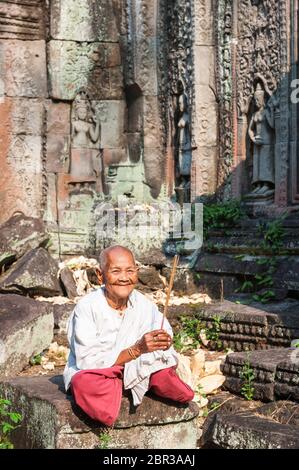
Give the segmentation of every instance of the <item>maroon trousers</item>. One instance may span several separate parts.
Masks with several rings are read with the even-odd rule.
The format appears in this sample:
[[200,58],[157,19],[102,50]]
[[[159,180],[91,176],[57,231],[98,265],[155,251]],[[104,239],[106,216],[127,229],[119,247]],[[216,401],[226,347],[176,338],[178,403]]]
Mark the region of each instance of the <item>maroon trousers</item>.
[[[110,427],[117,419],[120,409],[123,385],[123,366],[114,366],[110,368],[102,369],[83,370],[75,374],[71,382],[71,390],[76,403],[88,416]],[[194,397],[194,393],[191,388],[180,379],[177,375],[174,368],[167,368],[154,373],[150,378],[149,389],[158,396],[179,402],[184,403],[191,401]]]

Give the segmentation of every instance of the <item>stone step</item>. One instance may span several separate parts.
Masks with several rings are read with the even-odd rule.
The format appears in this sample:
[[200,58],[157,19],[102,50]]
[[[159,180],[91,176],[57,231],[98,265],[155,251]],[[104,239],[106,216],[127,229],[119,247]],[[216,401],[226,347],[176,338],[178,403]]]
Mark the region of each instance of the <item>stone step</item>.
[[[195,267],[197,274],[197,283],[201,288],[205,288],[208,292],[212,290],[209,281],[210,278],[206,279],[205,275],[216,275],[216,279],[222,279],[225,285],[226,276],[236,280],[235,285],[231,284],[231,290],[226,290],[225,295],[231,295],[237,290],[237,286],[241,287],[245,280],[252,282],[254,291],[263,287],[258,285],[258,281],[254,276],[261,275],[266,276],[271,262],[271,257],[244,255],[243,256],[224,253],[215,254],[201,253],[198,258]],[[271,275],[273,282],[273,288],[284,290],[286,296],[288,292],[299,292],[299,256],[275,256],[276,265]],[[259,264],[260,261],[267,261],[267,257],[270,261],[264,264]]]
[[224,409],[221,413],[216,413],[208,428],[204,432],[202,439],[205,448],[240,449],[298,449],[299,445],[299,405],[286,401],[282,401],[258,407],[252,411],[249,410],[245,411],[240,410],[233,413],[228,412]]
[[[258,284],[257,275],[267,276],[272,256],[256,256],[243,254],[219,253],[209,253],[201,252],[194,267],[195,271],[196,284],[201,291],[207,293],[213,298],[219,298],[220,292],[220,282],[223,286],[223,293],[226,297],[233,294],[242,288],[245,280],[252,282],[252,288],[247,290],[255,291],[264,288]],[[285,297],[290,293],[299,293],[299,256],[275,256],[276,265],[271,276],[273,283],[273,287],[281,298]],[[259,264],[260,261],[266,261],[270,261],[263,264]]]
[[[0,382],[0,396],[12,401],[12,410],[19,413],[23,416],[22,424],[12,433],[11,440],[16,449],[45,448],[49,449],[53,448],[58,449],[66,448],[79,449],[101,448],[101,438],[107,429],[89,418],[75,405],[71,396],[64,393],[62,376],[37,376],[35,377],[19,377]],[[155,397],[145,396],[140,407],[134,408],[130,398],[127,394],[122,399],[120,415],[114,426],[108,430],[108,447],[112,449],[136,448],[145,449],[173,449],[196,448],[197,440],[197,418],[199,411],[198,406],[193,402],[187,405],[174,403],[168,400],[161,400]]]
[[[204,244],[203,248],[205,252],[216,253],[223,253],[261,255],[269,255],[273,254],[272,250],[263,244],[263,238],[247,232],[242,234],[241,233],[230,235],[216,235],[210,236],[208,240]],[[282,240],[281,253],[287,255],[299,255],[299,237],[294,233],[285,236]]]
[[219,339],[222,344],[222,348],[229,348],[235,351],[267,349],[277,347],[288,347],[293,339],[299,338],[299,301],[292,299],[286,299],[285,301],[273,302],[265,305],[258,302],[253,302],[250,306],[237,303],[227,300],[220,302],[214,302],[208,305],[202,304],[174,306],[169,306],[168,317],[176,333],[181,329],[181,325],[180,316],[194,318],[195,315],[201,322],[203,328],[211,329],[215,329],[215,318],[220,318]]
[[263,351],[246,352],[229,354],[222,366],[222,372],[227,377],[223,387],[233,393],[241,394],[242,388],[246,380],[240,376],[248,364],[254,375],[252,383],[253,398],[258,400],[267,401],[273,401],[277,399],[285,399],[299,401],[299,348],[284,348],[282,349],[274,349]]

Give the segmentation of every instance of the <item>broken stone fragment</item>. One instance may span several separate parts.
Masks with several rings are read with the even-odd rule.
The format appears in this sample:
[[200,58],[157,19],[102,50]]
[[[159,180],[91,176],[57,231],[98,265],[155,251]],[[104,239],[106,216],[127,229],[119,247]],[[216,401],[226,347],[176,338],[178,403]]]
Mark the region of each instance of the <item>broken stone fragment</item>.
[[218,374],[221,374],[221,365],[222,361],[220,360],[217,360],[213,361],[206,361],[204,367],[204,375],[206,376]]
[[49,239],[49,235],[46,233],[43,221],[40,219],[28,217],[21,213],[17,213],[0,226],[0,268],[3,266],[7,266],[24,255],[28,251],[45,245]]
[[61,270],[60,274],[60,278],[67,295],[68,299],[73,299],[77,297],[78,296],[76,284],[72,271],[68,268],[66,267]]
[[163,288],[163,283],[158,271],[155,267],[151,266],[141,266],[138,272],[138,279],[140,283],[150,288],[155,289]]
[[51,342],[53,337],[54,318],[53,313],[49,310],[47,305],[22,296],[5,294],[0,294],[0,377],[5,377],[13,375],[21,371],[29,362],[29,359],[47,349]]
[[28,252],[28,253],[11,266],[9,270],[0,277],[0,291],[4,293],[13,293],[34,296],[32,295],[54,296],[62,293],[57,276],[58,270],[58,266],[56,262],[44,248],[38,248]]
[[[298,405],[287,401],[278,401],[278,402],[263,406],[256,407],[254,410],[234,410],[233,413],[229,402],[226,410],[225,406],[211,418],[204,426],[204,430],[201,442],[207,449],[211,446],[226,449],[298,449],[299,441],[298,414]],[[285,414],[287,419],[282,419],[282,414]]]
[[214,374],[216,375],[212,375],[201,378],[198,382],[198,386],[200,387],[200,392],[203,394],[210,394],[212,393],[221,387],[225,381],[225,377],[221,374]]
[[192,374],[195,379],[202,376],[204,371],[205,363],[205,354],[203,350],[200,349],[195,352],[195,354],[191,356],[190,366],[191,368]]
[[194,383],[193,376],[191,370],[191,362],[190,357],[177,353],[178,359],[178,365],[176,371],[179,377],[192,388]]
[[282,348],[262,351],[253,351],[249,353],[234,353],[227,356],[225,362],[221,368],[226,377],[225,388],[233,393],[241,394],[244,383],[244,379],[241,374],[249,367],[254,377],[251,383],[254,399],[259,399],[263,401],[273,401],[278,398],[281,399],[293,399],[299,401],[299,363],[298,359],[299,355],[297,348]]

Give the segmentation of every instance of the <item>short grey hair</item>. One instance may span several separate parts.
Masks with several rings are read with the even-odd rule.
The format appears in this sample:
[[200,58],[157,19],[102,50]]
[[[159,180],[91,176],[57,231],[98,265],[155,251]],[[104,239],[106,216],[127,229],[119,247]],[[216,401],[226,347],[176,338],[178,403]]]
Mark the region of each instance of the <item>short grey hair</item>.
[[99,263],[101,271],[104,271],[106,267],[107,263],[107,259],[110,253],[114,250],[120,250],[125,251],[131,255],[133,259],[135,264],[136,264],[135,256],[131,250],[123,246],[119,245],[113,245],[115,246],[108,247],[101,251],[99,258]]

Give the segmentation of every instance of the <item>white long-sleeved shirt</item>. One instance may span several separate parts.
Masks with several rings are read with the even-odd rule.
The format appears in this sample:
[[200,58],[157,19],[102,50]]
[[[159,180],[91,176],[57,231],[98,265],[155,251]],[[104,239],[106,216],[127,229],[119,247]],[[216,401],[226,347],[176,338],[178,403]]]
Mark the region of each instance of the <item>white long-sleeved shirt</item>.
[[[69,319],[68,332],[68,338],[70,346],[70,354],[64,373],[65,388],[68,389],[73,375],[82,370],[107,368],[113,366],[121,351],[131,346],[145,334],[161,327],[162,316],[156,305],[135,289],[130,295],[127,308],[121,318],[118,312],[110,307],[104,294],[104,289],[102,288],[87,295],[79,301]],[[140,404],[144,395],[148,389],[150,375],[157,371],[177,364],[177,356],[172,346],[169,350],[143,354],[137,359],[125,364],[124,369],[124,389],[131,389],[134,405]],[[169,322],[165,319],[163,328],[172,336],[172,330]]]

